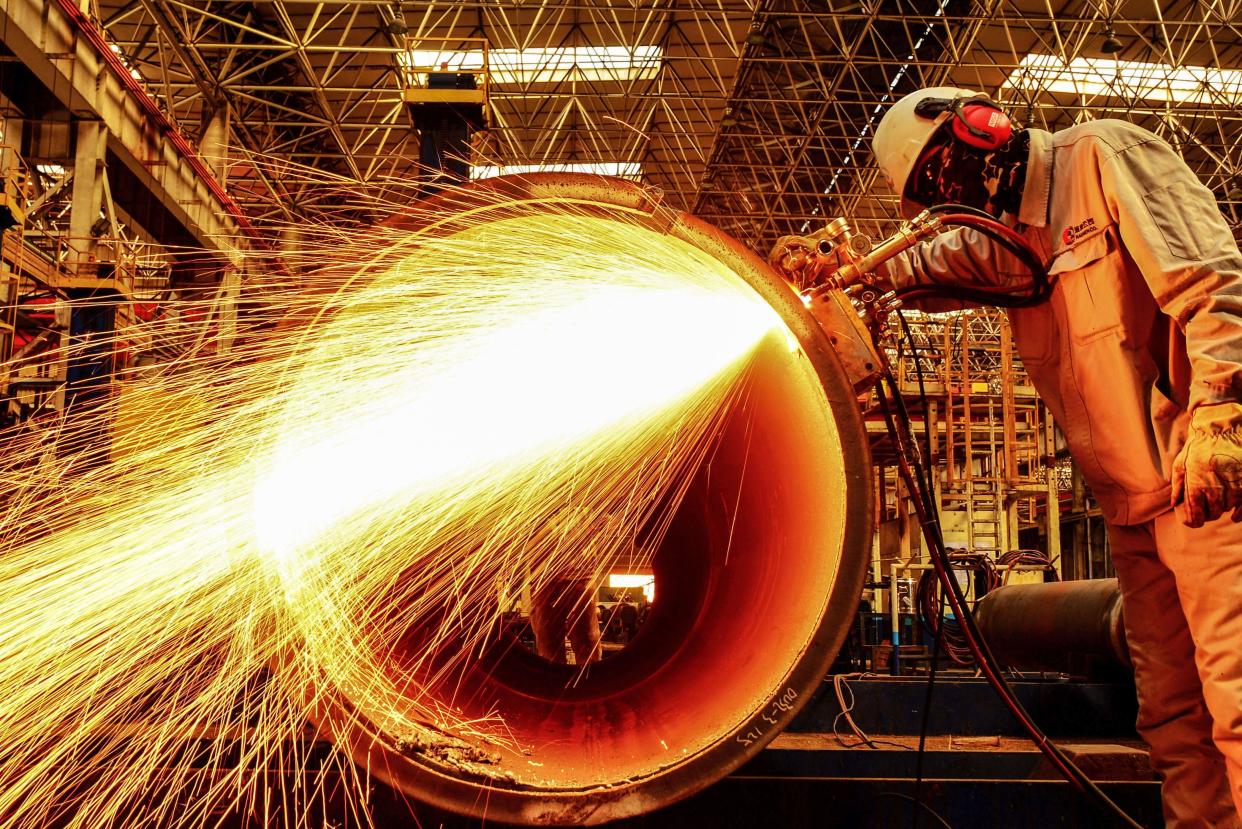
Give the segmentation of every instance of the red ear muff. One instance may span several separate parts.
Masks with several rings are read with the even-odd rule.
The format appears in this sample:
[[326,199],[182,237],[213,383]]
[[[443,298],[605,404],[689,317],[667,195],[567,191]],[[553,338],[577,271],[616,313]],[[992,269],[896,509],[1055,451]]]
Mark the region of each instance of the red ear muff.
[[998,149],[1008,142],[1013,132],[1012,123],[1004,111],[989,101],[976,100],[964,103],[957,107],[951,128],[957,138],[970,146],[989,151]]
[[981,95],[954,99],[929,97],[918,102],[914,111],[917,116],[932,119],[947,111],[952,112],[951,131],[956,138],[970,146],[987,151],[996,150],[1008,142],[1013,132],[1012,123],[1002,109],[985,96]]

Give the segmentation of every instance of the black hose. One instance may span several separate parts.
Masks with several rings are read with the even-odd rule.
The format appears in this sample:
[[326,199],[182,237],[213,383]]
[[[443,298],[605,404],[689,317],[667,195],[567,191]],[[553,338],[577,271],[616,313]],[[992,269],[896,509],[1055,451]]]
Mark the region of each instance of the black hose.
[[[923,476],[915,471],[916,458],[908,451],[912,444],[908,430],[909,420],[900,421],[886,404],[881,407],[897,445],[898,470],[910,491],[920,493],[920,497],[912,499],[934,566],[952,610],[959,621],[968,644],[983,674],[1006,706],[1015,716],[1050,763],[1080,792],[1121,825],[1135,829],[1142,829],[1056,746],[1033,720],[1017,698],[981,634],[957,582],[952,575],[949,557],[934,509],[929,509],[931,494],[922,486]],[[882,380],[901,415],[905,413],[902,395],[888,363],[884,359]],[[886,396],[881,388],[881,401]]]
[[1011,292],[962,286],[924,283],[907,286],[896,291],[897,297],[907,301],[917,301],[923,299],[945,298],[1009,308],[1029,307],[1043,302],[1050,296],[1052,288],[1051,280],[1044,266],[1033,249],[1012,231],[1005,235],[999,228],[1007,229],[987,212],[965,205],[946,204],[929,207],[929,212],[948,215],[943,224],[950,226],[967,226],[983,234],[1017,258],[1032,275],[1031,289],[1025,294],[1015,295]]
[[931,478],[931,471],[935,465],[932,443],[932,428],[930,420],[928,397],[926,388],[921,354],[908,321],[901,310],[897,310],[896,314],[909,346],[911,356],[914,362],[916,378],[919,390],[919,397],[924,419],[924,460],[923,469],[926,474],[923,478],[924,484],[929,492],[933,490]]
[[927,212],[934,214],[961,213],[974,215],[980,218],[996,221],[996,217],[986,211],[979,208],[964,204],[958,203],[944,203],[927,207]]

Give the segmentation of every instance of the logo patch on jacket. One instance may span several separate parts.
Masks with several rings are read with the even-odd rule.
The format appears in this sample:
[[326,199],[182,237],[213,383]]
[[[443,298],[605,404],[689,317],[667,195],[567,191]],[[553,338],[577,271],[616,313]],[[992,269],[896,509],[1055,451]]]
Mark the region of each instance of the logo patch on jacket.
[[1077,241],[1093,233],[1096,229],[1096,222],[1093,217],[1089,217],[1077,224],[1068,226],[1063,230],[1061,238],[1064,245],[1072,245]]

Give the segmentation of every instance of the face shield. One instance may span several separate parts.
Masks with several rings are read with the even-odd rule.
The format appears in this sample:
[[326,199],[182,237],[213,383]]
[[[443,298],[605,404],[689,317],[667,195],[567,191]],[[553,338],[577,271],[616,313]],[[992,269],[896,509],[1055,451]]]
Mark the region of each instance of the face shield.
[[905,198],[923,207],[948,203],[964,205],[984,209],[991,196],[984,184],[988,153],[955,140],[948,128],[942,127],[932,138],[915,164],[907,183]]
[[1029,149],[1029,138],[1025,131],[1019,132],[1003,147],[994,151],[981,150],[954,139],[947,125],[935,133],[913,167],[904,194],[905,199],[924,208],[940,204],[961,204],[983,210],[999,218],[1005,212],[1016,214],[1019,208]]

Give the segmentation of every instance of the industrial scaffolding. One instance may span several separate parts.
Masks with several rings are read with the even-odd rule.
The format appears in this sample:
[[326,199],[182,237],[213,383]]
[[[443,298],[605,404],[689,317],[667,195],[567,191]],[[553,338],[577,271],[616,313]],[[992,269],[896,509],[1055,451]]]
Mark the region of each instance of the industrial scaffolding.
[[[1103,523],[1046,405],[1039,399],[1015,351],[1007,316],[992,308],[942,314],[908,314],[911,337],[889,346],[897,381],[910,405],[914,433],[931,469],[941,526],[948,546],[998,556],[1024,547],[1044,550],[1064,578],[1111,576],[1105,553]],[[876,565],[887,574],[889,566],[926,563],[917,521],[897,471],[891,435],[874,404],[866,412],[876,472],[877,532]]]

